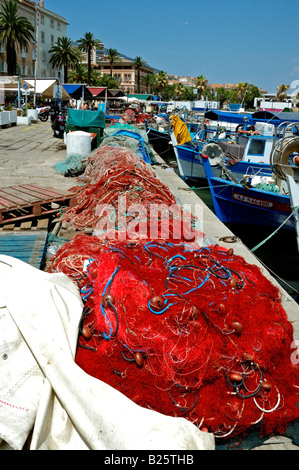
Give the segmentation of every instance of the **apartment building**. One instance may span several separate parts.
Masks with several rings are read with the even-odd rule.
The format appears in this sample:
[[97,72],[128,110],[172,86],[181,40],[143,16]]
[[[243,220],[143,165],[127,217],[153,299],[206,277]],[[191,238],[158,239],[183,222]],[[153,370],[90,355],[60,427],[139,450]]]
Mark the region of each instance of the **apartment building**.
[[49,50],[55,45],[59,37],[67,36],[67,23],[66,19],[55,13],[45,8],[45,1],[39,1],[36,8],[37,12],[38,49],[37,52],[37,77],[41,78],[50,77],[57,78],[59,72],[53,69],[49,63],[51,55],[49,54]]
[[[34,77],[36,73],[38,78],[52,77],[56,78],[58,75],[58,71],[53,69],[49,63],[50,58],[49,49],[57,42],[58,38],[67,35],[67,23],[65,19],[59,15],[46,9],[44,0],[36,2],[29,0],[17,0],[19,9],[19,14],[27,18],[35,28],[34,39],[27,50],[17,50],[17,62],[18,66],[17,75],[25,77]],[[6,54],[4,45],[0,42],[0,76],[7,76],[7,67]],[[0,11],[2,11],[4,0],[0,0]]]
[[[119,84],[119,88],[126,94],[131,94],[138,93],[138,72],[134,63],[134,60],[124,56],[121,56],[120,62],[112,65],[112,76],[116,79]],[[143,94],[148,92],[147,86],[144,81],[147,74],[153,74],[156,70],[148,65],[146,65],[141,68],[140,72],[140,93]],[[106,74],[111,75],[111,67],[109,61],[103,57],[97,64],[95,67],[102,75]]]

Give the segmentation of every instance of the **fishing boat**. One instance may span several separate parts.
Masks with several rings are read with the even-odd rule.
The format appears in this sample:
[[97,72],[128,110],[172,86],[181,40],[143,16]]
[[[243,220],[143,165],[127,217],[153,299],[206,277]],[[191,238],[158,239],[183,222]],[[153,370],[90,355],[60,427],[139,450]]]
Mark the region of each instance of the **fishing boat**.
[[[207,155],[202,152],[200,156],[209,186],[216,216],[224,223],[240,225],[257,225],[276,229],[280,228],[293,231],[296,236],[299,252],[299,135],[287,135],[288,128],[284,129],[284,134],[273,147],[270,156],[270,167],[272,171],[272,177],[264,175],[258,175],[260,183],[256,184],[257,175],[249,177],[245,175],[237,180],[228,170],[225,177],[216,176]],[[299,128],[298,123],[295,127]]]
[[270,165],[270,156],[274,143],[279,140],[282,131],[284,127],[288,127],[288,133],[292,135],[292,127],[286,123],[276,127],[272,124],[264,123],[256,123],[256,127],[250,126],[246,127],[246,124],[236,133],[221,129],[215,131],[207,126],[203,126],[196,136],[182,144],[178,143],[176,133],[172,130],[169,131],[177,163],[180,176],[183,180],[188,180],[196,182],[200,182],[206,179],[206,174],[200,156],[202,153],[208,156],[210,163],[213,168],[214,176],[222,177],[225,172],[228,168],[236,179],[244,176],[242,175],[254,175],[258,173],[271,176],[272,172]]

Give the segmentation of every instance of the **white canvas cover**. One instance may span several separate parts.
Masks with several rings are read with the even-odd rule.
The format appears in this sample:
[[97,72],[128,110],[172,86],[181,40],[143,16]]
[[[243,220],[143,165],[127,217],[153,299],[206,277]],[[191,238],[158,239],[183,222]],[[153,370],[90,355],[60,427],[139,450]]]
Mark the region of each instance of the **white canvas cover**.
[[76,286],[64,274],[51,274],[40,271],[17,259],[0,255],[0,439],[0,447],[4,449],[9,445],[12,449],[21,450],[33,429],[30,450],[215,450],[214,437],[210,434],[202,432],[193,424],[182,418],[168,417],[148,409],[142,408],[108,385],[90,376],[77,366],[74,361],[78,334],[78,326],[82,312],[82,302]]

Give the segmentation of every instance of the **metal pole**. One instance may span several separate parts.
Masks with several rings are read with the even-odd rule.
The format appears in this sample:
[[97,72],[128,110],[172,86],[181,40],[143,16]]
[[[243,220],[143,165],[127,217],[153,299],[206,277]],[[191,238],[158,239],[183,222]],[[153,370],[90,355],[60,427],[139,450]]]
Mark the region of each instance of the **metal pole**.
[[39,1],[36,7],[37,8],[36,21],[36,33],[35,52],[35,69],[34,88],[34,107],[36,107],[36,84],[37,80],[38,64],[38,45],[39,25],[39,18],[40,16]]

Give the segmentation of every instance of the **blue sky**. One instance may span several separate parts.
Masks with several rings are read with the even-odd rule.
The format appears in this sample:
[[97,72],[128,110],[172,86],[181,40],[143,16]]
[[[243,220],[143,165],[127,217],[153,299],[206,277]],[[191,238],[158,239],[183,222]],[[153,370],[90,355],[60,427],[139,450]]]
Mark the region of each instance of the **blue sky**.
[[150,65],[167,73],[183,76],[195,76],[204,75],[210,83],[236,83],[245,81],[260,87],[269,92],[275,92],[277,86],[283,83],[291,86],[295,80],[299,80],[299,0],[238,0],[205,0],[93,0],[45,0],[45,8],[63,16],[69,23],[67,35],[74,40],[79,40],[87,32],[91,32],[108,47],[115,48],[120,52],[134,58],[139,55]]

